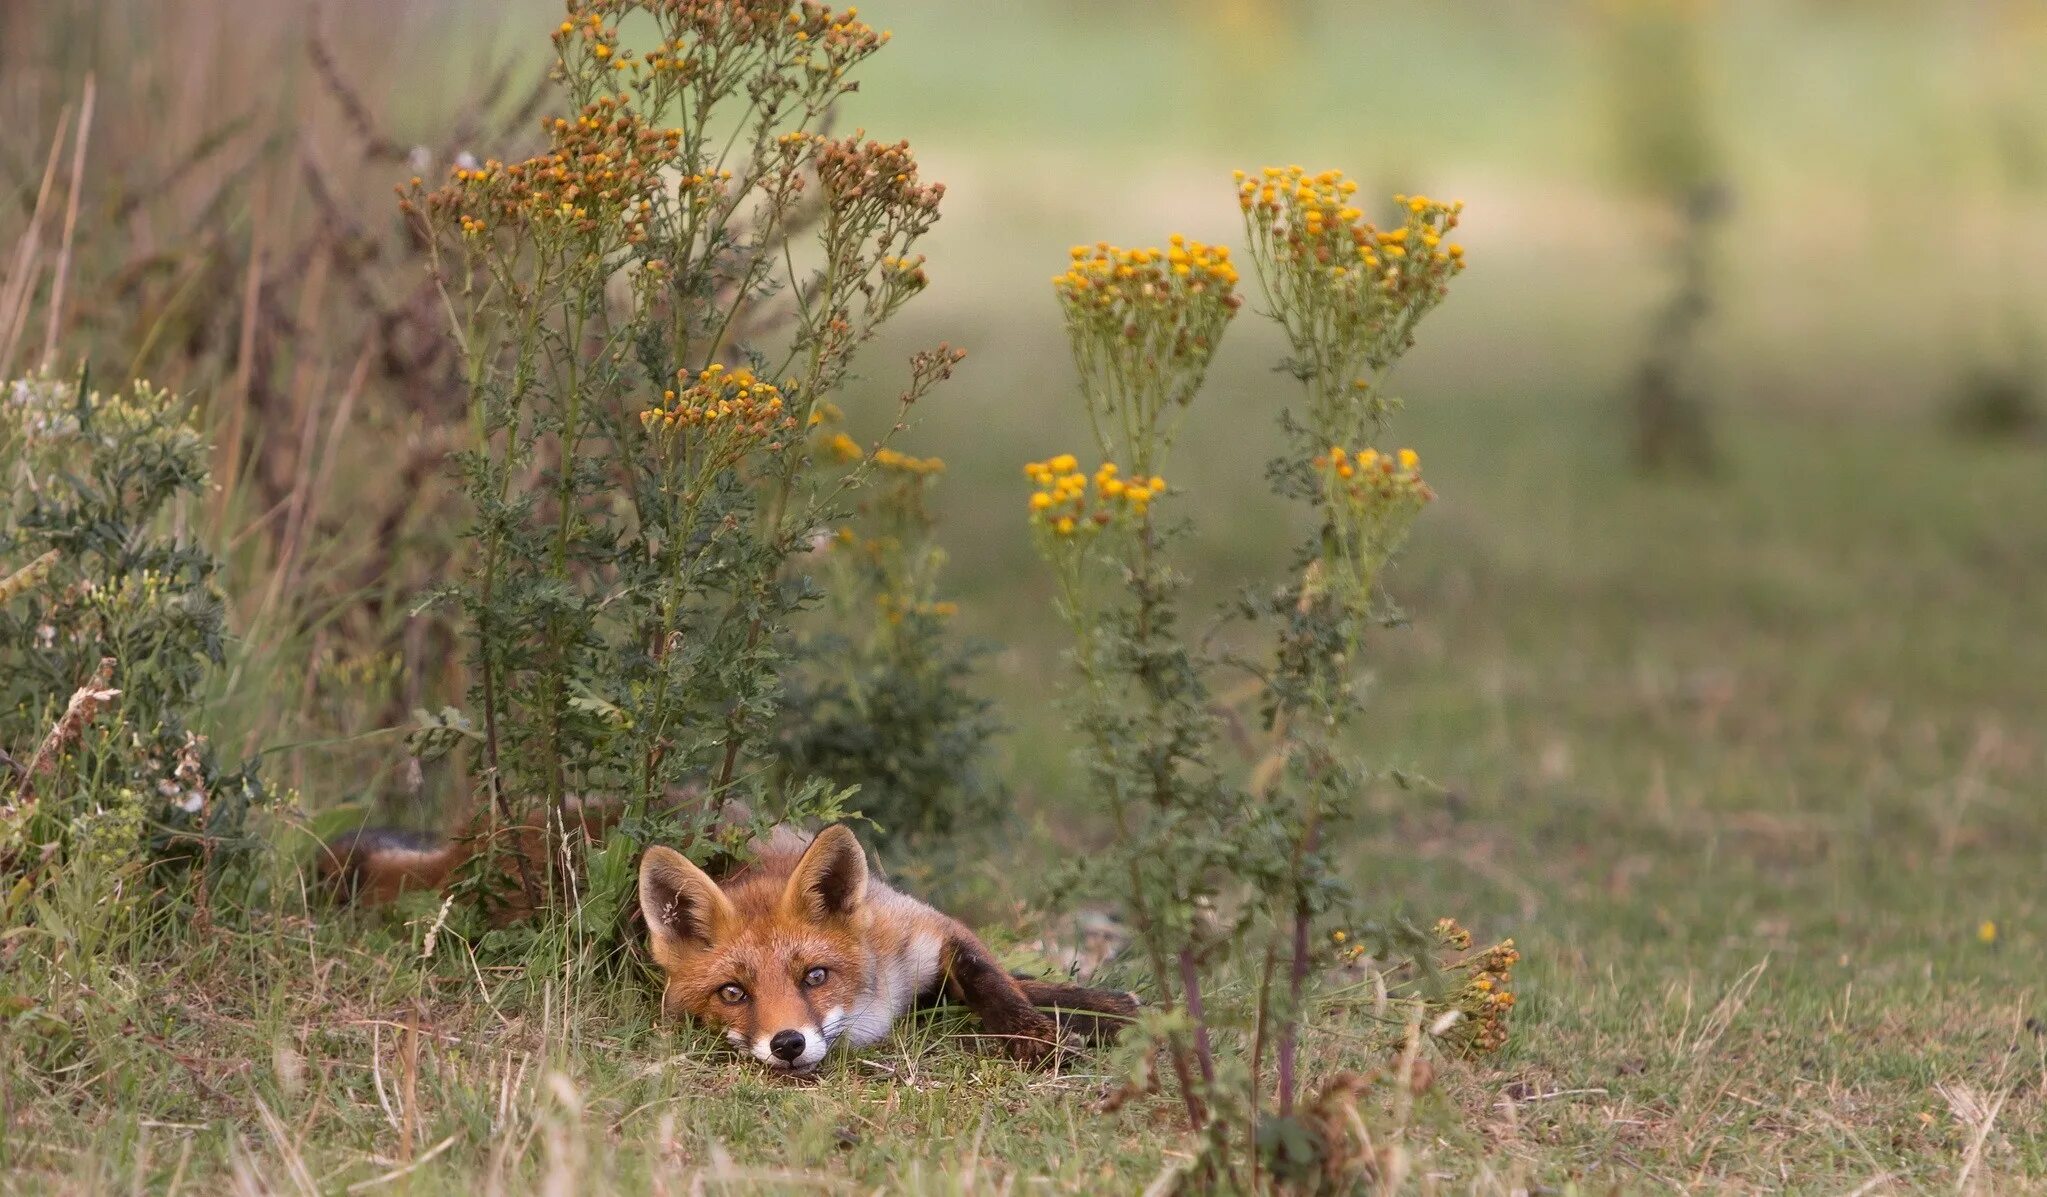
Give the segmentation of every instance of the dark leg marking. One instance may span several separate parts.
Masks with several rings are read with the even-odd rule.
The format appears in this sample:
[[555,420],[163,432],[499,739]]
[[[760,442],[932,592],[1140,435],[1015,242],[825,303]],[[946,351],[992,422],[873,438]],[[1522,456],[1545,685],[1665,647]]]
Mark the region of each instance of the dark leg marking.
[[990,1035],[1002,1038],[1006,1053],[1022,1062],[1040,1062],[1055,1053],[1062,1042],[1056,1021],[1036,1008],[1017,980],[1004,971],[972,933],[960,927],[946,945],[945,960],[946,993],[970,1008]]

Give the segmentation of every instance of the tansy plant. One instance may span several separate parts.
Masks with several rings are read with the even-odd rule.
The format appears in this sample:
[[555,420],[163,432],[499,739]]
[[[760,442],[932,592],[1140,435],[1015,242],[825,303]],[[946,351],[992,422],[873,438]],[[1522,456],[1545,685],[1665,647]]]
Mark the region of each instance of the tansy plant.
[[[882,466],[876,444],[842,461],[811,430],[862,346],[927,283],[915,243],[936,222],[943,185],[924,182],[908,145],[824,135],[830,109],[854,87],[852,72],[888,40],[850,10],[763,0],[571,0],[552,38],[569,110],[542,123],[548,147],[528,160],[464,165],[436,188],[415,179],[403,202],[432,243],[435,274],[468,368],[473,445],[460,457],[475,543],[467,576],[453,589],[472,630],[478,827],[541,821],[550,827],[547,877],[522,856],[479,853],[481,890],[529,906],[576,912],[576,925],[604,931],[624,907],[635,853],[652,840],[707,850],[709,829],[739,799],[759,824],[836,815],[844,792],[822,779],[788,793],[773,783],[782,682],[793,621],[819,594],[806,564],[816,528],[833,525]],[[623,818],[586,862],[561,813],[588,799],[619,803]],[[896,418],[947,376],[961,355],[943,346],[915,356]]]
[[[1349,1125],[1328,1110],[1356,1096],[1357,1077],[1331,1082],[1304,1113],[1299,1043],[1315,1012],[1314,981],[1330,967],[1358,959],[1364,940],[1426,960],[1435,949],[1469,947],[1398,924],[1353,935],[1355,896],[1329,849],[1351,831],[1371,771],[1348,746],[1363,705],[1355,681],[1368,636],[1394,616],[1381,577],[1432,494],[1413,451],[1379,447],[1393,404],[1381,384],[1465,262],[1453,232],[1460,206],[1399,196],[1399,219],[1385,228],[1368,221],[1341,173],[1272,168],[1236,178],[1263,313],[1280,325],[1290,349],[1282,368],[1302,385],[1299,407],[1276,411],[1288,450],[1269,472],[1282,496],[1300,503],[1312,529],[1286,582],[1242,604],[1272,630],[1266,658],[1211,657],[1180,635],[1168,548],[1190,525],[1168,515],[1181,494],[1162,475],[1179,414],[1199,391],[1218,340],[1242,302],[1230,251],[1173,236],[1165,249],[1080,246],[1054,285],[1071,339],[1099,463],[1064,454],[1026,465],[1031,535],[1055,575],[1059,607],[1074,636],[1074,722],[1083,736],[1090,780],[1114,819],[1114,848],[1083,871],[1129,909],[1160,1008],[1152,1027],[1173,1068],[1188,1128],[1202,1145],[1188,1178],[1224,1190],[1346,1191],[1381,1160],[1342,1141]],[[1503,1038],[1505,1003],[1478,995],[1507,993],[1511,944],[1471,966],[1470,992],[1438,997],[1430,1025],[1459,1046],[1490,1050]],[[1246,770],[1220,759],[1211,673],[1231,666],[1251,673],[1263,745]],[[1243,995],[1215,983],[1231,961],[1248,962],[1257,983]]]

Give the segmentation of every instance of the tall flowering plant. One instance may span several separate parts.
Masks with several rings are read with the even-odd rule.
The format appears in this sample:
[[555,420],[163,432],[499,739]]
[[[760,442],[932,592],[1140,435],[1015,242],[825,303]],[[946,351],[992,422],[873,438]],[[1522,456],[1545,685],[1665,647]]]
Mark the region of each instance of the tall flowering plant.
[[[1161,476],[1180,412],[1196,397],[1221,334],[1243,303],[1229,250],[1172,237],[1166,250],[1079,246],[1055,283],[1102,462],[1090,472],[1070,453],[1025,465],[1032,537],[1055,576],[1059,606],[1074,636],[1075,724],[1084,737],[1090,781],[1114,818],[1114,846],[1087,871],[1130,910],[1157,998],[1152,1027],[1172,1066],[1188,1127],[1202,1145],[1189,1176],[1219,1189],[1300,1192],[1346,1191],[1384,1160],[1358,1151],[1336,1106],[1356,1099],[1357,1078],[1335,1078],[1303,1109],[1300,1040],[1311,1021],[1314,978],[1327,966],[1355,960],[1362,947],[1348,929],[1356,899],[1328,847],[1355,820],[1358,794],[1372,774],[1348,746],[1362,703],[1354,681],[1368,635],[1393,615],[1380,579],[1432,495],[1414,451],[1377,445],[1394,405],[1380,385],[1463,264],[1463,249],[1449,238],[1459,206],[1399,196],[1400,222],[1384,229],[1366,220],[1341,173],[1269,168],[1238,176],[1238,196],[1264,313],[1283,330],[1302,402],[1278,413],[1287,451],[1269,470],[1281,495],[1298,503],[1310,528],[1288,580],[1244,604],[1270,627],[1273,647],[1265,658],[1212,657],[1179,634],[1175,599],[1183,581],[1167,563],[1167,548],[1191,526],[1164,515],[1182,495]],[[1263,743],[1246,773],[1220,758],[1212,673],[1232,666],[1252,674]],[[1449,941],[1407,928],[1382,928],[1385,946],[1423,955]],[[1512,945],[1486,957],[1486,993],[1507,993]],[[1497,1047],[1507,1004],[1486,999],[1487,1029],[1458,1042]],[[1220,980],[1246,961],[1256,984],[1232,989]]]
[[[1242,304],[1229,251],[1173,235],[1167,249],[1074,246],[1069,268],[1054,280],[1101,461],[1090,474],[1071,453],[1028,464],[1030,519],[1038,546],[1059,579],[1060,608],[1075,637],[1074,659],[1080,678],[1075,721],[1088,740],[1091,780],[1114,816],[1121,865],[1097,872],[1097,880],[1117,879],[1160,991],[1198,1011],[1202,1002],[1196,912],[1208,896],[1213,853],[1185,848],[1212,843],[1224,805],[1208,755],[1214,740],[1210,698],[1197,655],[1174,635],[1180,579],[1160,551],[1169,531],[1154,506],[1170,489],[1154,470],[1169,449],[1180,415],[1199,389],[1224,330]],[[1195,1020],[1164,1029],[1190,1123],[1203,1125],[1215,1065],[1207,1028]]]
[[[483,891],[526,906],[569,911],[598,928],[627,906],[633,856],[650,839],[708,848],[713,826],[737,827],[725,808],[740,799],[759,822],[834,814],[839,795],[822,781],[786,793],[769,783],[790,624],[818,593],[803,563],[813,538],[869,480],[870,456],[843,470],[810,433],[861,349],[928,281],[913,247],[937,219],[943,185],[923,181],[910,147],[822,132],[857,67],[889,40],[856,16],[809,0],[570,0],[551,38],[569,111],[542,122],[548,147],[525,161],[464,164],[437,188],[415,179],[402,198],[432,247],[435,275],[468,366],[473,442],[461,461],[475,548],[466,578],[450,590],[472,626],[479,828],[546,824],[548,876],[536,876],[527,853],[479,854]],[[896,419],[948,375],[961,355],[945,346],[915,355]],[[623,812],[601,850],[582,845],[576,808],[595,798],[618,802]],[[646,35],[629,44],[622,23]]]

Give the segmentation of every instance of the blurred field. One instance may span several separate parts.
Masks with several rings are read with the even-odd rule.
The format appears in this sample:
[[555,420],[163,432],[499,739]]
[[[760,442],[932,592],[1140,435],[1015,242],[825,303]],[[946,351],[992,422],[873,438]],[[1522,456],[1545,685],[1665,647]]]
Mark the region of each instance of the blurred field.
[[[2038,440],[1958,437],[1945,414],[1973,368],[2026,370],[2047,329],[2047,22],[2030,5],[1701,4],[1733,210],[1715,258],[1723,282],[1704,357],[1728,468],[1706,482],[1642,477],[1628,461],[1619,396],[1661,292],[1672,216],[1614,167],[1598,5],[1452,6],[1226,0],[1166,6],[1039,0],[995,6],[877,0],[863,15],[897,34],[842,123],[910,141],[951,192],[929,251],[933,288],[873,358],[853,420],[881,418],[898,384],[879,364],[943,338],[973,357],[921,413],[909,447],[947,459],[945,530],[964,627],[1000,645],[984,682],[1015,729],[1006,748],[1028,834],[961,867],[904,865],[1021,944],[1044,927],[1037,865],[1102,835],[1075,783],[1058,707],[1060,635],[1022,521],[1020,462],[1082,445],[1085,430],[1047,281],[1073,241],[1237,240],[1229,169],[1290,161],[1347,168],[1372,190],[1464,197],[1471,264],[1399,377],[1398,439],[1418,447],[1440,492],[1391,584],[1415,622],[1380,641],[1373,750],[1442,788],[1367,795],[1387,833],[1355,848],[1357,874],[1418,919],[1453,913],[1483,937],[1515,936],[1528,958],[1514,1041],[1502,1056],[1456,1070],[1426,1102],[1416,1182],[1429,1190],[2037,1191],[2047,1184],[2047,903],[2037,879],[2047,866],[2047,459]],[[149,1016],[98,1016],[125,1047],[103,1075],[1,1082],[7,1191],[164,1185],[224,1170],[250,1190],[332,1191],[391,1172],[450,1138],[391,1188],[668,1186],[678,1191],[1138,1192],[1158,1170],[1168,1135],[1089,1113],[1094,1077],[1027,1077],[959,1051],[941,1019],[803,1089],[739,1076],[628,993],[490,1005],[503,976],[430,975],[401,961],[418,928],[354,918],[230,939],[151,978],[124,970],[98,979]],[[1289,385],[1268,370],[1280,347],[1248,318],[1233,330],[1169,473],[1200,525],[1186,564],[1207,607],[1284,564],[1262,473]],[[354,511],[396,493],[377,451],[411,417],[364,403],[357,447],[339,449],[302,572],[389,553],[404,566],[343,584],[287,645],[307,660],[398,629],[416,579],[432,577],[450,525],[436,516],[366,546]],[[338,55],[400,139],[426,139],[489,52],[554,9],[421,5],[381,37],[370,4],[328,6]],[[460,701],[453,672],[412,670],[394,701],[337,707],[281,657],[251,663],[221,705],[266,745],[373,732],[379,710]],[[307,74],[295,5],[255,18],[274,78],[237,60],[238,5],[182,5],[221,94],[288,88],[309,111],[307,138],[346,138]],[[384,739],[281,754],[312,809],[380,801],[424,823]],[[423,1128],[403,1130],[384,1106],[415,1000],[431,1012]],[[285,169],[229,205],[224,240],[316,216]],[[49,106],[0,89],[37,135],[8,135],[5,184],[17,196],[55,126]],[[276,433],[291,444],[349,376],[355,341],[307,353],[325,394]],[[338,171],[368,226],[403,167]],[[1356,1061],[1361,1043],[1336,1034],[1313,1045],[1327,1062]],[[242,548],[251,573],[277,567],[261,536]],[[368,588],[389,600],[380,624],[354,610]],[[118,70],[114,33],[96,30],[102,72]]]

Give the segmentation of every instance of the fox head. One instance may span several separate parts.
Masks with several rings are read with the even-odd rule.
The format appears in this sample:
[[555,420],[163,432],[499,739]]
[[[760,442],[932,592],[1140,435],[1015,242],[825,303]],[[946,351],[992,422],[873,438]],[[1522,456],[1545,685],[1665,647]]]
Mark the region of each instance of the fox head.
[[859,925],[868,882],[866,859],[853,833],[842,825],[820,832],[785,878],[776,870],[749,870],[723,888],[679,852],[660,846],[648,848],[640,863],[639,890],[653,957],[665,974],[664,1014],[685,1013],[723,1030],[729,1041],[776,1071],[796,1073],[814,1070],[847,1025],[867,982]]

